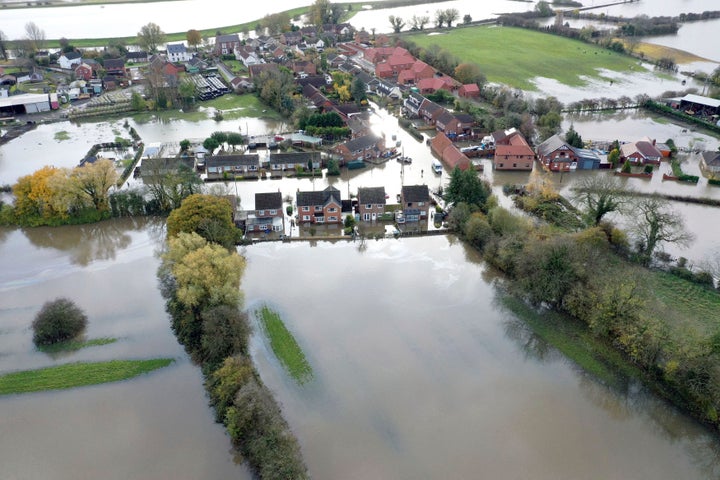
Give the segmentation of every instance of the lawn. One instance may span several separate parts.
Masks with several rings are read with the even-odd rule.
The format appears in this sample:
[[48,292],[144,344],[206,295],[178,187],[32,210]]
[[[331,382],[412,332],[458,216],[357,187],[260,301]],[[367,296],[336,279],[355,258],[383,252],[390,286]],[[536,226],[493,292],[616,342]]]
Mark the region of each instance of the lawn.
[[553,79],[570,86],[583,86],[586,82],[582,77],[603,78],[597,68],[620,72],[645,70],[633,58],[579,41],[544,33],[520,28],[479,26],[470,28],[457,28],[441,35],[414,34],[403,37],[423,47],[435,44],[456,56],[460,61],[478,64],[488,80],[527,90],[536,89],[531,81],[534,77],[544,77]]
[[278,359],[292,377],[301,384],[312,378],[312,370],[302,350],[292,335],[287,329],[282,321],[279,314],[266,306],[255,312],[262,329],[269,339],[272,350]]
[[124,380],[168,366],[174,360],[165,358],[145,360],[116,360],[104,362],[86,363],[73,363],[33,370],[14,372],[0,376],[0,395],[35,392],[39,391],[65,389]]
[[284,118],[276,111],[264,104],[254,94],[247,94],[239,95],[231,93],[208,101],[197,101],[194,109],[187,111],[176,109],[135,113],[131,116],[139,123],[145,123],[159,119],[164,121],[183,120],[194,122],[205,120],[213,117],[215,110],[222,110],[224,119],[229,120],[247,117],[252,118],[262,118],[276,120]]
[[118,339],[107,337],[102,337],[88,340],[71,340],[64,342],[57,343],[45,346],[38,347],[38,349],[46,353],[51,353],[70,352],[77,351],[81,349],[96,346],[100,346],[115,343]]

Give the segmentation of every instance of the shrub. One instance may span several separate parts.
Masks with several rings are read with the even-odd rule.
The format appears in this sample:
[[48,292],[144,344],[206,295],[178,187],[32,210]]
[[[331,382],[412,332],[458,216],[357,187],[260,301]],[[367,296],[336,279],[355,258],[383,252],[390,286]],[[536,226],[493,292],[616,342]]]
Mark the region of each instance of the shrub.
[[85,328],[87,324],[87,317],[83,311],[70,300],[66,298],[59,298],[52,301],[46,302],[36,316],[32,324],[34,334],[33,340],[36,345],[48,345],[72,339],[80,334]]
[[645,174],[650,174],[652,173],[654,168],[653,165],[645,165],[644,170],[643,170]]
[[632,172],[632,168],[631,164],[629,160],[626,160],[623,165],[621,170],[623,174],[624,173],[630,173]]
[[293,211],[293,209],[292,205],[288,205],[286,208],[286,212],[288,216],[292,215]]

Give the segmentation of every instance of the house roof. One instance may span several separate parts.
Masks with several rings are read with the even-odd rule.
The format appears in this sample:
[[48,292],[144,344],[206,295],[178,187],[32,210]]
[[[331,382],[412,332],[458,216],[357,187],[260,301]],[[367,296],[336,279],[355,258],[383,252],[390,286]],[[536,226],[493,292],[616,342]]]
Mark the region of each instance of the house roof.
[[374,134],[370,134],[365,136],[364,136],[353,139],[345,143],[346,148],[351,152],[363,150],[376,146],[380,140],[380,137]]
[[527,145],[497,145],[495,153],[496,157],[503,156],[534,156],[533,150]]
[[324,206],[334,201],[336,203],[340,205],[342,204],[341,195],[339,190],[331,186],[330,186],[322,191],[305,191],[307,192],[298,191],[296,197],[298,207],[307,206],[315,206],[322,205]]
[[621,153],[623,157],[628,157],[638,152],[643,158],[658,158],[663,157],[661,153],[649,140],[640,140],[640,141],[628,143],[621,145]]
[[226,34],[224,35],[218,35],[215,40],[217,44],[222,43],[226,43],[239,42],[240,40],[237,34]]
[[703,158],[705,163],[708,167],[712,166],[716,167],[720,167],[720,151],[706,151],[701,154]]
[[429,201],[429,190],[427,185],[409,185],[407,186],[403,186],[401,190],[401,194],[404,202],[425,202]]
[[188,52],[186,46],[182,43],[177,43],[179,44],[167,44],[167,53],[170,54],[176,54],[184,53]]
[[563,148],[570,149],[570,145],[561,137],[556,134],[547,139],[537,146],[536,150],[539,155],[544,157],[559,149]]
[[431,116],[436,117],[441,114],[446,110],[439,105],[429,100],[425,99],[420,108],[425,113]]
[[362,187],[358,189],[358,200],[360,204],[386,204],[385,188],[381,186],[382,187]]
[[706,106],[716,108],[720,107],[720,99],[716,99],[708,97],[698,95],[694,94],[688,94],[681,98],[681,100],[688,102]]
[[118,58],[116,59],[108,59],[104,60],[104,64],[103,65],[106,70],[111,69],[123,69],[125,65],[125,60],[122,58]]
[[479,93],[479,88],[477,84],[473,83],[469,84],[465,84],[461,87],[465,93]]
[[228,166],[259,166],[259,154],[231,154],[229,155],[223,155],[209,156],[205,157],[206,165],[207,167]]
[[280,192],[260,193],[255,193],[255,210],[282,210],[282,196]]
[[274,153],[269,156],[269,164],[296,164],[307,165],[308,161],[312,161],[314,163],[320,162],[320,152],[291,152],[287,153]]
[[128,59],[146,59],[148,56],[147,52],[143,51],[129,51],[131,52],[127,52],[126,57]]
[[270,71],[279,72],[279,68],[276,64],[272,63],[265,63],[261,64],[250,65],[248,68],[251,77],[256,76],[266,71]]
[[77,59],[81,58],[81,54],[79,52],[75,51],[70,51],[72,52],[67,52],[63,55],[66,59],[71,60]]

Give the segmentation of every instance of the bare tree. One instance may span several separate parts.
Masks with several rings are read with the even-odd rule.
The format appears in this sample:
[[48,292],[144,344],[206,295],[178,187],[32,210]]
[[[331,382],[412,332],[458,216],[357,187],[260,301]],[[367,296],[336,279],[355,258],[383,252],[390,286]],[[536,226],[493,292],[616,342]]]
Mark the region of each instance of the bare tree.
[[454,8],[450,8],[445,10],[445,21],[449,29],[452,25],[452,23],[456,21],[460,16],[459,11]]
[[34,52],[38,50],[43,46],[45,39],[45,32],[40,28],[32,21],[25,24],[25,37],[29,44],[30,49]]
[[393,29],[394,33],[400,33],[400,32],[405,25],[405,23],[401,17],[397,17],[393,15],[390,15],[388,19]]
[[446,20],[446,11],[444,10],[437,10],[435,13],[435,23],[437,28],[442,28]]
[[638,258],[642,264],[646,266],[650,265],[654,251],[662,243],[674,243],[681,246],[688,246],[695,237],[685,229],[684,221],[680,214],[672,209],[668,201],[660,197],[654,196],[641,198],[631,213],[633,218],[630,230],[636,242]]
[[410,20],[410,26],[412,30],[423,30],[426,25],[430,22],[430,18],[427,16],[422,16],[413,15]]
[[613,176],[606,175],[592,175],[582,179],[574,189],[574,199],[584,207],[585,214],[592,225],[598,225],[606,214],[613,212],[622,210],[628,203],[628,193]]

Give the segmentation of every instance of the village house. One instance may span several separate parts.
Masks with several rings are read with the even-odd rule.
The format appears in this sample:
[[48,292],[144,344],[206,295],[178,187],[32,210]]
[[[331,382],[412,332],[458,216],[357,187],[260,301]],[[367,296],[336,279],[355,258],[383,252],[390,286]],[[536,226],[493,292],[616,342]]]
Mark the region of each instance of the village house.
[[663,155],[655,146],[655,140],[645,137],[639,141],[622,144],[620,150],[620,160],[623,161],[627,160],[637,165],[643,165],[648,164],[659,165]]
[[450,92],[454,90],[456,86],[456,82],[448,76],[441,76],[443,77],[422,78],[417,83],[417,87],[421,94],[430,94],[442,89]]
[[264,231],[264,232],[271,231],[280,232],[284,231],[284,220],[283,203],[281,193],[279,192],[261,193],[255,193],[255,210],[248,214],[246,221],[246,233]]
[[715,151],[710,151],[698,152],[693,155],[694,160],[697,160],[699,156],[699,164],[701,168],[714,177],[720,175],[720,149]]
[[216,35],[214,48],[213,49],[213,53],[216,55],[233,55],[235,48],[241,44],[238,34],[227,34],[225,35]]
[[258,64],[265,63],[261,56],[253,49],[247,46],[240,45],[234,48],[234,52],[235,58],[243,63],[247,67]]
[[171,62],[187,62],[192,58],[192,54],[188,51],[186,46],[182,42],[177,44],[167,44],[167,59]]
[[444,112],[438,116],[435,126],[438,131],[444,133],[451,139],[456,138],[461,135],[466,134],[471,130],[475,122],[473,115],[458,113],[460,114],[454,114],[444,109]]
[[383,216],[386,203],[385,187],[360,187],[358,190],[358,207],[361,220],[366,221],[375,221]]
[[289,32],[285,32],[280,35],[279,40],[281,44],[288,46],[292,46],[297,45],[302,42],[303,37],[300,31],[291,31]]
[[492,134],[495,144],[495,152],[493,162],[495,170],[523,170],[528,171],[532,170],[535,156],[535,154],[521,133],[514,128],[508,130],[495,132]]
[[329,224],[342,224],[342,203],[340,191],[331,185],[322,191],[298,191],[296,195],[297,211],[298,223]]
[[125,77],[126,72],[125,69],[125,60],[122,58],[118,58],[114,59],[104,59],[103,67],[107,75],[112,75],[118,77]]
[[335,147],[334,152],[342,157],[344,162],[360,159],[368,159],[377,158],[384,153],[385,147],[383,138],[374,134],[369,134],[348,141]]
[[82,80],[89,81],[93,76],[93,70],[91,66],[83,62],[75,67],[74,75],[77,80]]
[[444,162],[451,170],[456,167],[464,171],[471,168],[471,163],[468,157],[458,149],[444,133],[438,133],[431,141],[431,151]]
[[417,92],[411,92],[408,96],[403,103],[403,111],[405,115],[410,118],[417,118],[420,116],[419,111],[423,103],[427,100]]
[[67,52],[62,55],[58,58],[58,63],[61,69],[72,70],[76,66],[82,63],[82,58],[80,53],[76,51]]
[[291,152],[287,153],[272,153],[269,158],[268,166],[271,171],[285,171],[290,170],[294,171],[298,168],[302,170],[319,170],[321,167],[321,156],[320,152]]
[[416,60],[409,68],[403,70],[398,73],[397,83],[401,85],[408,85],[415,84],[423,79],[433,78],[436,70],[426,63],[420,60]]
[[558,135],[553,135],[540,144],[536,149],[538,160],[547,168],[552,171],[569,171],[572,165],[577,163],[577,156],[573,148],[563,138]]
[[129,51],[126,55],[126,62],[131,64],[140,63],[144,63],[148,62],[148,53],[144,51]]
[[294,61],[290,64],[290,68],[294,74],[298,74],[302,76],[317,75],[317,69],[316,65],[312,62],[308,61]]
[[260,165],[258,154],[231,154],[227,155],[205,156],[205,163],[207,176],[207,180],[221,180],[229,178],[231,179],[235,176],[254,178],[258,176]]
[[439,105],[429,100],[424,99],[418,111],[419,116],[428,124],[434,126],[437,120],[445,111],[445,109]]
[[467,84],[461,86],[458,91],[458,95],[463,98],[478,98],[480,95],[480,90],[477,84],[473,83]]
[[270,72],[274,72],[279,73],[279,68],[277,64],[273,63],[260,63],[262,64],[249,65],[248,69],[250,76],[250,78],[254,78],[258,76],[262,73],[267,71]]
[[406,222],[417,222],[427,219],[430,205],[430,199],[429,190],[427,185],[408,185],[401,188],[401,207]]

